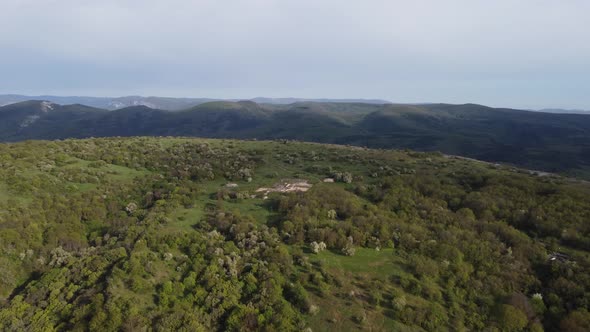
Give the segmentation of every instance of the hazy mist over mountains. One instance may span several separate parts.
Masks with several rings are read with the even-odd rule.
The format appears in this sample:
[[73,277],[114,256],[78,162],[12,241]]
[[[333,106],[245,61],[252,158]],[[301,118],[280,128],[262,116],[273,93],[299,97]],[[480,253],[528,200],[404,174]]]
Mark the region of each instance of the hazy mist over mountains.
[[[380,104],[391,104],[392,102],[387,100],[373,99],[354,99],[306,98],[277,98],[257,97],[249,99],[227,99],[205,98],[182,98],[162,97],[148,96],[99,97],[81,96],[58,96],[48,95],[32,96],[13,94],[0,95],[0,106],[31,100],[38,100],[47,101],[63,105],[78,104],[104,109],[113,110],[134,106],[145,106],[154,109],[173,111],[181,110],[196,106],[203,103],[215,101],[231,101],[250,100],[260,104],[275,104],[284,105],[299,102],[353,103]],[[589,110],[579,110],[552,108],[545,108],[533,111],[551,113],[576,114],[590,114]],[[410,103],[416,105],[433,104],[431,103]]]

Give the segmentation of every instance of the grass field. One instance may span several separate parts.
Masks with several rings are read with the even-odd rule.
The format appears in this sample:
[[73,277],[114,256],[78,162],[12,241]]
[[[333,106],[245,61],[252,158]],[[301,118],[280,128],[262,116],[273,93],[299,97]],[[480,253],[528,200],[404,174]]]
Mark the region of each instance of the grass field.
[[[314,292],[314,301],[321,308],[318,314],[310,318],[310,324],[314,326],[314,330],[327,331],[355,331],[359,330],[376,331],[422,331],[421,329],[408,327],[395,320],[395,316],[389,303],[396,288],[392,283],[386,281],[393,277],[402,275],[409,276],[393,249],[383,249],[379,251],[369,248],[357,248],[355,256],[346,256],[339,253],[327,250],[316,254],[309,254],[310,262],[314,264],[320,264],[328,271],[339,278],[341,285],[336,289],[332,288],[329,292]],[[367,283],[376,283],[381,285],[381,292],[383,299],[379,305],[366,306],[370,295],[364,287]],[[365,317],[361,322],[360,317]]]

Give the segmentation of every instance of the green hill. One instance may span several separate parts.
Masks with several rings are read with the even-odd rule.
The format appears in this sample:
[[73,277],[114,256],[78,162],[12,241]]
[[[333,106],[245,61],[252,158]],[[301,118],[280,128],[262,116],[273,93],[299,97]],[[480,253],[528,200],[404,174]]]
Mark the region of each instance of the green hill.
[[37,101],[0,107],[0,141],[17,141],[29,139],[54,139],[123,136],[187,136],[228,138],[273,139],[279,138],[328,143],[346,144],[379,148],[407,148],[423,151],[436,151],[494,162],[502,162],[532,169],[565,174],[590,179],[590,116],[578,114],[555,114],[505,109],[498,109],[472,104],[459,105],[439,104],[418,105],[299,102],[287,105],[258,104],[251,101],[232,102],[226,101],[204,103],[183,111],[171,112],[138,106],[109,111],[76,105],[64,106],[53,104],[51,111],[41,113],[40,108],[48,103]]
[[[508,167],[430,153],[276,141],[141,137],[51,141],[31,141],[0,145],[0,330],[12,331],[172,331],[483,331],[580,331],[588,329],[590,296],[590,207],[588,183]],[[91,110],[75,110],[84,120],[115,126],[122,121],[139,121],[124,134],[133,134],[162,119],[160,111],[137,108],[104,114]],[[254,129],[277,117],[307,110],[269,111],[255,104],[223,105],[246,119],[255,118]],[[459,110],[434,116],[422,109],[393,114],[386,110],[374,117],[401,117],[405,126],[435,126],[412,119],[424,111],[438,126],[459,116]],[[218,124],[227,120],[209,112],[211,104],[178,115]],[[344,130],[354,124],[316,111],[293,118],[329,117],[332,130]],[[115,128],[94,126],[99,134]],[[58,116],[47,110],[47,121]]]

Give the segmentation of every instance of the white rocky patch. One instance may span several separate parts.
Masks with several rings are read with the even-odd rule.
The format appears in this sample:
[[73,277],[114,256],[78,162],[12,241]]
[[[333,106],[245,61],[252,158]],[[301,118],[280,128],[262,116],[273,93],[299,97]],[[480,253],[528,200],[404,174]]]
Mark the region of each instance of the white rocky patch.
[[39,119],[41,117],[38,115],[32,115],[25,118],[25,119],[20,125],[21,128],[25,128],[29,126]]
[[273,187],[268,188],[264,187],[258,188],[255,193],[264,193],[264,199],[266,199],[268,194],[272,192],[286,193],[289,192],[305,192],[309,190],[312,186],[307,180],[297,179],[286,179],[273,185]]
[[135,100],[134,102],[133,100],[133,106],[144,106],[155,109],[157,107],[154,104],[147,102],[139,100]]
[[154,109],[158,107],[155,104],[140,100],[134,100],[132,101],[127,102],[113,101],[109,102],[109,108],[115,109],[119,109],[131,106],[145,106]]
[[42,101],[44,102],[41,102],[41,110],[43,113],[47,113],[49,111],[54,110],[54,104],[50,102],[46,101]]
[[113,101],[109,103],[109,106],[115,109],[119,109],[125,107],[125,104],[121,102]]

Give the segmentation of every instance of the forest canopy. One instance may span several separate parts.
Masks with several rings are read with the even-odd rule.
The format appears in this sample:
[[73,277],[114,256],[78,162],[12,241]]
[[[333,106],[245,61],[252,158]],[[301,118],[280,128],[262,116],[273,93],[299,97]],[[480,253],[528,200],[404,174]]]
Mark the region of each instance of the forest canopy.
[[590,233],[590,186],[586,182],[434,153],[374,149],[282,141],[247,141],[183,138],[139,138],[30,141],[0,146],[0,330],[203,331],[322,331],[326,330],[419,331],[585,331],[590,329]]

